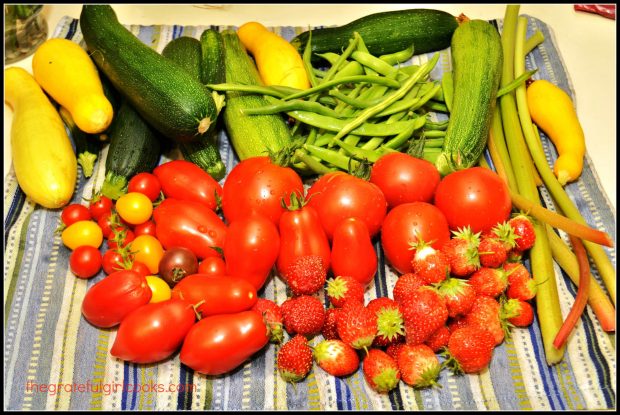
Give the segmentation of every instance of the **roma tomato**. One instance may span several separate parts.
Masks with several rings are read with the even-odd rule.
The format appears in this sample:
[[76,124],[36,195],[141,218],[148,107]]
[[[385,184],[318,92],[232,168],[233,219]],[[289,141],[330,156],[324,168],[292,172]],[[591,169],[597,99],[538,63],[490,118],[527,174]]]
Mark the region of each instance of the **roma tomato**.
[[224,314],[205,317],[194,324],[187,334],[183,343],[180,354],[180,361],[187,366],[197,372],[209,375],[217,375],[226,373],[235,369],[268,344],[269,340],[267,327],[260,313],[251,310],[233,314]]
[[110,352],[114,356],[123,360],[135,363],[153,363],[161,361],[172,355],[181,345],[186,335],[195,322],[195,314],[191,304],[179,298],[156,303],[148,304],[138,308],[129,314],[121,323],[118,329],[117,334]]
[[110,212],[114,206],[114,202],[109,198],[101,194],[97,194],[90,200],[89,205],[89,211],[93,220],[97,221],[105,214]]
[[103,234],[101,229],[96,222],[89,220],[83,220],[74,223],[63,230],[61,234],[61,239],[64,245],[71,250],[73,250],[79,246],[86,245],[99,248],[103,241]]
[[79,246],[71,253],[69,260],[71,270],[77,277],[87,279],[96,275],[102,269],[102,256],[99,249],[87,245]]
[[134,260],[145,264],[149,269],[152,274],[158,274],[159,263],[164,254],[164,249],[158,238],[148,235],[142,235],[135,238],[131,243],[131,253],[132,251]]
[[449,174],[442,179],[437,188],[434,200],[435,205],[442,211],[448,221],[451,230],[470,226],[474,233],[488,231],[497,224],[506,221],[510,216],[512,205],[509,190],[506,184],[494,171],[481,167],[473,167],[461,170]]
[[203,274],[215,276],[221,276],[226,275],[226,264],[224,260],[220,257],[207,257],[199,263],[198,273]]
[[377,255],[367,228],[364,222],[356,218],[346,218],[335,228],[332,242],[331,255],[331,268],[334,275],[338,276],[343,275],[347,275],[354,278],[365,286],[369,285],[373,278],[377,270],[378,264]]
[[420,239],[431,244],[436,249],[440,249],[444,242],[450,239],[450,232],[446,218],[438,208],[431,204],[424,202],[412,202],[399,205],[389,211],[383,223],[381,238],[382,248],[389,263],[401,274],[413,272],[412,260],[415,252],[411,245]]
[[300,195],[304,193],[303,183],[299,175],[292,169],[274,164],[269,157],[253,157],[243,160],[232,168],[223,186],[222,203],[222,208],[224,216],[229,223],[246,216],[251,212],[256,212],[262,214],[277,225],[281,215],[285,210],[281,204],[282,199],[289,200],[290,194],[294,192]]
[[201,274],[193,274],[182,279],[172,290],[172,298],[183,298],[196,306],[201,303],[196,310],[200,312],[202,317],[218,314],[225,314],[234,313],[250,309],[257,302],[257,296],[256,289],[247,281],[237,276],[212,276]]
[[369,180],[381,189],[390,208],[400,204],[419,201],[432,203],[435,191],[441,179],[440,173],[434,165],[426,160],[414,157],[405,153],[395,152],[383,155],[374,163]]
[[88,289],[82,303],[82,313],[86,320],[96,327],[103,328],[109,328],[117,325],[133,310],[148,303],[152,294],[145,278],[135,272],[128,270],[122,270],[110,274],[106,277],[96,283]]
[[216,213],[203,204],[192,201],[167,198],[155,208],[153,215],[156,226],[156,235],[166,250],[178,246],[190,249],[200,260],[210,256],[221,256],[215,247],[223,248],[228,228]]
[[92,218],[88,207],[78,203],[68,204],[62,211],[61,214],[61,218],[62,222],[65,226],[69,226],[74,223],[79,221],[90,220]]
[[371,238],[378,233],[387,211],[387,202],[381,190],[373,183],[349,174],[343,173],[341,174],[331,174],[318,181],[309,189],[307,197],[309,201],[307,205],[312,207],[317,211],[326,234],[331,242],[335,227],[344,219],[352,217],[361,219],[367,225]]
[[223,250],[226,263],[227,274],[246,279],[254,286],[257,291],[261,289],[275,264],[280,250],[280,239],[277,227],[271,220],[260,214],[255,213],[245,217],[241,217],[231,222],[228,228]]
[[198,260],[195,254],[189,249],[182,247],[173,247],[165,251],[159,263],[159,275],[170,287],[174,287],[180,280],[189,275],[196,274],[198,271]]
[[125,221],[131,225],[136,225],[141,224],[150,219],[153,212],[153,203],[148,197],[142,193],[136,192],[130,192],[121,196],[116,202],[115,208],[119,216]]
[[195,164],[186,160],[173,160],[157,166],[152,173],[158,178],[165,197],[183,200],[188,200],[203,204],[214,212],[217,208],[218,204],[217,200],[222,196],[222,186],[205,171]]
[[145,195],[153,202],[159,198],[161,191],[161,184],[158,178],[152,173],[146,172],[142,172],[135,175],[130,179],[128,183],[127,192],[136,192],[141,193]]

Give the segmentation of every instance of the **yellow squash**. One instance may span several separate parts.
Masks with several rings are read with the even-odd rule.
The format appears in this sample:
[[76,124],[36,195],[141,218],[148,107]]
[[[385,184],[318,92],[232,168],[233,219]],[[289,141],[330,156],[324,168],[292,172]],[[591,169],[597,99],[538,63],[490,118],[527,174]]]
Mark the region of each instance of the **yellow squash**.
[[288,41],[257,22],[247,22],[238,28],[237,33],[243,45],[253,57],[262,80],[265,85],[278,85],[291,87],[299,89],[306,89],[310,88],[310,82],[300,54]]
[[575,180],[581,175],[586,148],[584,133],[570,96],[561,88],[546,80],[536,80],[527,87],[527,101],[531,118],[538,127],[543,130],[555,146],[558,153],[554,166],[554,173],[562,185]]
[[31,74],[19,67],[9,67],[4,71],[5,100],[13,110],[13,117],[11,129],[11,148],[13,165],[18,183],[25,194],[38,204],[51,209],[63,207],[69,202],[75,189],[77,174],[77,163],[75,154],[63,123],[57,111]]
[[32,65],[34,77],[41,87],[56,101],[70,112],[77,126],[83,131],[90,134],[97,134],[107,129],[113,119],[113,109],[111,104],[104,94],[102,84],[96,66],[84,49],[74,42],[67,39],[50,38],[37,48],[33,57]]

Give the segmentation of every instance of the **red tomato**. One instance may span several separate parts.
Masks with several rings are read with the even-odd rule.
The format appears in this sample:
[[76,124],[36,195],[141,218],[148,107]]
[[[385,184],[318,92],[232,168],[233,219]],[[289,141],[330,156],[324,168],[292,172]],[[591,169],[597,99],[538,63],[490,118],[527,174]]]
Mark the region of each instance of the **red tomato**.
[[241,217],[231,222],[228,228],[223,250],[228,275],[234,275],[248,280],[258,291],[263,286],[275,263],[280,249],[280,239],[277,227],[272,221],[260,214],[253,214],[246,217]]
[[152,275],[151,271],[150,270],[147,265],[142,262],[133,260],[135,261],[132,261],[131,270],[145,277]]
[[102,266],[105,273],[108,274],[125,269],[124,264],[125,260],[122,253],[115,249],[109,249],[102,255]]
[[93,277],[102,269],[102,256],[98,248],[87,245],[76,247],[72,252],[69,259],[70,267],[71,271],[78,277],[86,279]]
[[136,237],[141,235],[145,235],[156,236],[156,225],[154,221],[153,220],[149,220],[141,224],[134,226],[133,231]]
[[220,198],[222,193],[222,186],[205,171],[195,164],[186,160],[173,160],[157,166],[152,173],[159,179],[163,193],[168,198],[173,198],[181,200],[189,200],[203,204],[214,211],[218,208],[218,198]]
[[381,190],[374,184],[349,174],[331,174],[318,181],[309,189],[307,197],[309,200],[308,205],[316,210],[329,240],[332,239],[335,227],[344,219],[352,217],[358,218],[365,222],[371,237],[378,233],[387,211],[387,202]]
[[365,286],[369,285],[373,278],[377,270],[378,264],[377,255],[367,228],[362,220],[355,218],[346,218],[335,228],[332,242],[331,257],[331,267],[333,274],[337,276],[346,275],[353,277]]
[[203,274],[215,276],[221,276],[226,275],[226,264],[224,260],[220,257],[216,257],[208,257],[201,261],[198,268],[198,273]]
[[218,215],[204,204],[193,201],[167,198],[154,210],[153,217],[156,224],[156,235],[165,249],[177,246],[189,248],[200,259],[212,256],[221,256],[215,247],[223,248],[227,231],[227,227]]
[[381,241],[384,253],[390,264],[401,274],[413,272],[412,261],[415,251],[410,245],[420,239],[431,244],[436,249],[440,249],[444,242],[450,239],[450,232],[446,218],[438,208],[431,204],[424,202],[412,202],[399,205],[388,212],[383,224],[381,236]]
[[109,249],[117,249],[120,245],[120,247],[124,247],[135,239],[135,235],[132,230],[123,226],[118,226],[112,230],[107,239],[107,244]]
[[191,304],[184,300],[177,298],[155,303],[151,303],[138,308],[127,315],[120,324],[116,337],[110,352],[114,356],[123,360],[135,363],[153,363],[161,361],[172,355],[181,345],[186,335],[195,322],[195,314]]
[[130,179],[128,183],[127,192],[129,193],[136,192],[141,193],[145,195],[153,202],[158,199],[160,195],[162,187],[158,177],[151,173],[147,172],[142,172],[137,174]]
[[197,372],[209,375],[217,375],[227,373],[238,367],[253,355],[267,345],[269,341],[267,328],[260,313],[251,310],[233,314],[224,314],[205,317],[194,324],[186,336],[180,352],[180,361]]
[[172,290],[172,298],[182,298],[195,305],[202,303],[196,310],[201,313],[202,317],[218,314],[225,314],[234,313],[250,309],[257,302],[257,295],[256,290],[251,283],[237,276],[212,276],[201,274],[194,274],[187,276],[178,282]]
[[132,311],[139,307],[148,303],[152,294],[145,278],[134,271],[128,270],[123,270],[112,273],[89,288],[82,302],[82,315],[93,325],[100,328],[109,328],[117,325]]
[[282,199],[289,200],[290,193],[295,192],[300,195],[304,193],[303,183],[300,177],[292,168],[282,167],[271,162],[270,157],[249,157],[236,165],[231,170],[223,186],[222,203],[223,214],[228,223],[245,216],[254,211],[262,214],[277,225],[281,215],[285,210],[281,204]]
[[312,256],[317,255],[322,258],[325,271],[329,270],[330,258],[330,248],[328,239],[323,229],[318,215],[315,209],[306,205],[298,209],[285,211],[282,215],[279,223],[280,249],[276,264],[278,270],[281,275],[284,275],[287,269],[294,263],[297,258],[304,256]]
[[441,179],[440,173],[434,165],[426,160],[414,157],[406,153],[396,152],[386,154],[378,159],[374,164],[371,171],[370,181],[378,186],[385,195],[389,207],[393,207],[403,203],[420,201],[432,203],[435,191]]
[[93,220],[97,221],[105,214],[111,211],[115,203],[109,198],[103,195],[97,194],[89,203],[89,211]]
[[78,203],[77,203],[67,205],[62,211],[61,214],[61,219],[63,223],[67,227],[76,222],[80,221],[91,220],[91,214],[88,207]]
[[504,181],[494,172],[488,169],[480,167],[472,167],[451,173],[444,177],[437,188],[435,196],[435,204],[445,215],[451,230],[470,226],[473,232],[486,232],[497,224],[508,220],[511,212],[512,206],[509,190]]

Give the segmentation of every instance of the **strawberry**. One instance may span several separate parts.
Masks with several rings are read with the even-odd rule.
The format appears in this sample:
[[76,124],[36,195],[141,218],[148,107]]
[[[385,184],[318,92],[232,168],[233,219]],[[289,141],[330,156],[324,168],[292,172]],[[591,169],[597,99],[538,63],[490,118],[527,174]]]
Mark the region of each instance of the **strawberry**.
[[517,245],[516,241],[518,238],[513,229],[507,221],[499,223],[491,229],[490,237],[494,238],[503,244],[506,252],[508,253],[513,250]]
[[446,254],[434,248],[428,243],[418,238],[418,241],[412,244],[412,249],[415,249],[415,253],[412,261],[413,272],[419,276],[427,284],[432,284],[441,282],[446,278],[450,271],[450,265]]
[[374,391],[381,393],[385,393],[397,387],[401,377],[397,362],[385,352],[379,349],[370,349],[367,354],[362,363],[362,368],[365,380]]
[[384,347],[394,342],[404,340],[404,327],[402,315],[396,301],[388,297],[379,297],[370,301],[366,307],[377,316],[377,333],[372,345],[375,347]]
[[438,286],[438,290],[444,299],[448,310],[449,317],[453,318],[467,314],[471,310],[476,294],[474,288],[465,280],[460,278],[450,277]]
[[428,346],[424,344],[411,345],[406,344],[398,351],[397,361],[398,367],[401,373],[402,380],[407,384],[416,388],[420,388],[438,385],[437,381],[442,367],[434,351]]
[[500,344],[504,339],[507,332],[507,328],[505,320],[500,316],[501,307],[498,301],[492,297],[484,296],[477,296],[471,310],[465,317],[466,326],[474,326],[486,329],[493,335],[496,345]]
[[516,327],[526,327],[532,324],[534,317],[534,313],[532,305],[529,302],[518,299],[509,299],[504,303],[502,305],[502,313],[510,324]]
[[336,318],[336,325],[338,334],[340,339],[355,349],[368,349],[372,344],[377,332],[377,318],[376,314],[357,301],[348,301],[341,309]]
[[325,310],[322,302],[316,296],[301,295],[301,296],[289,298],[282,303],[281,308],[285,330],[290,334],[302,334],[307,336],[311,336],[320,333],[323,327],[325,319]]
[[331,340],[324,340],[314,347],[313,355],[316,363],[326,372],[333,376],[340,377],[349,375],[353,373],[358,369],[360,361],[356,350],[341,340],[335,339]]
[[423,343],[430,347],[436,354],[446,347],[451,333],[447,325],[443,325],[438,329]]
[[499,239],[492,237],[483,237],[478,248],[478,253],[481,266],[485,267],[494,268],[500,267],[507,259],[508,251],[503,243]]
[[536,238],[535,230],[531,220],[526,214],[518,214],[510,219],[509,219],[508,223],[512,228],[517,237],[515,250],[522,252],[528,250],[534,245]]
[[258,311],[262,315],[270,333],[270,341],[274,343],[280,343],[283,339],[283,332],[282,328],[283,322],[283,316],[279,305],[278,305],[272,300],[260,297],[258,297],[256,302],[252,308],[252,310]]
[[503,267],[507,274],[508,287],[506,291],[507,298],[514,298],[526,301],[533,299],[536,296],[537,286],[529,271],[522,263],[515,262],[513,263],[506,263]]
[[421,287],[411,296],[399,305],[404,320],[406,344],[419,344],[425,341],[440,327],[445,324],[448,318],[448,310],[443,298],[433,287]]
[[450,273],[455,276],[462,277],[468,276],[481,266],[478,253],[478,248],[480,241],[480,233],[473,233],[469,227],[465,228],[460,228],[456,231],[453,231],[453,237],[444,243],[441,249],[447,256],[450,264]]
[[306,337],[298,334],[282,345],[277,354],[277,367],[280,374],[286,382],[298,382],[304,379],[308,374],[312,368],[313,362],[313,351],[309,346]]
[[505,291],[508,285],[506,272],[501,268],[495,268],[481,267],[472,274],[469,279],[469,283],[474,289],[477,295],[487,296],[495,298]]
[[407,273],[400,276],[396,282],[393,289],[392,298],[398,303],[400,303],[415,293],[419,287],[426,285],[425,281],[421,277],[414,273]]
[[492,333],[482,327],[470,326],[455,329],[451,334],[445,354],[446,359],[445,363],[455,374],[464,373],[470,374],[482,372],[490,363],[495,345],[495,343]]
[[398,342],[392,343],[386,347],[385,352],[391,357],[396,360],[399,352],[402,347],[406,344],[403,340],[402,342]]
[[284,277],[293,294],[297,296],[302,295],[311,295],[316,293],[325,285],[327,273],[321,256],[317,255],[307,255],[296,258],[284,273]]
[[338,335],[336,322],[337,316],[341,309],[339,308],[331,307],[326,310],[325,321],[321,333],[324,339],[339,339],[339,335]]
[[334,307],[342,307],[347,300],[354,299],[362,303],[364,302],[364,294],[365,288],[359,281],[352,277],[344,275],[342,276],[337,276],[327,282],[326,292],[329,300]]

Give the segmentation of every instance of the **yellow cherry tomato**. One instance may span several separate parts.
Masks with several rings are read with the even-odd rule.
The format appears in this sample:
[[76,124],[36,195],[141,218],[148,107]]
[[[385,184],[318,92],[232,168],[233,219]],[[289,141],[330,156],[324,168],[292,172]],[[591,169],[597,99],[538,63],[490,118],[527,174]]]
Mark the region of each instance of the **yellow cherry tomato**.
[[151,275],[146,277],[147,284],[152,292],[152,296],[149,302],[151,303],[155,303],[167,300],[171,298],[171,289],[167,283],[161,277]]
[[153,205],[150,199],[142,193],[136,192],[130,192],[123,195],[116,201],[115,208],[121,218],[130,224],[137,225],[144,223],[151,218],[153,211]]
[[83,221],[78,221],[65,228],[62,232],[61,237],[63,244],[71,250],[83,245],[91,246],[97,248],[99,248],[103,241],[103,232],[97,223],[91,220],[81,220]]
[[164,254],[164,250],[160,241],[155,236],[144,234],[136,237],[131,243],[131,251],[135,252],[134,259],[136,261],[141,262],[147,266],[152,274],[158,274],[159,263]]

